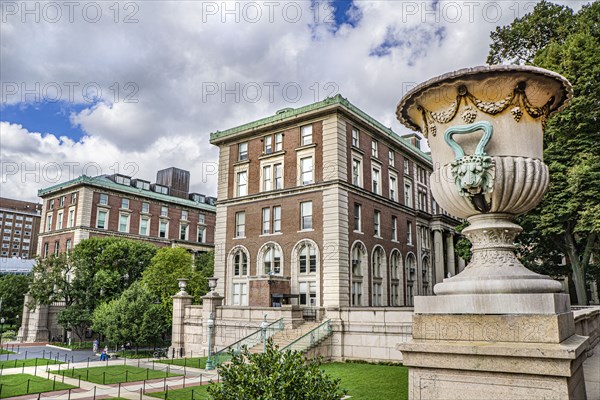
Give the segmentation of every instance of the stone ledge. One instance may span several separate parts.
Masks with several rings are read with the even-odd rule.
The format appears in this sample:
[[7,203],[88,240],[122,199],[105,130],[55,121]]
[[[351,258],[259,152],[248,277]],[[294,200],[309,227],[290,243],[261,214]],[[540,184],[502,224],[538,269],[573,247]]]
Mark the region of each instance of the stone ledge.
[[495,314],[499,315],[514,314],[558,314],[570,312],[569,295],[562,293],[538,293],[534,294],[473,294],[428,296],[415,296],[415,314]]

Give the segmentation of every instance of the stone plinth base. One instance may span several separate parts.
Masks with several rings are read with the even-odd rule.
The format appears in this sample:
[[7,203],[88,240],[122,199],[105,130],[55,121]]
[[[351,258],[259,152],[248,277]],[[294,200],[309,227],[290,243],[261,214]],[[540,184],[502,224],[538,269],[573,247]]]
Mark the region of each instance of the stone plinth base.
[[587,337],[576,335],[573,314],[570,310],[567,294],[478,294],[474,295],[454,295],[416,298],[413,322],[413,339],[406,343],[401,343],[396,347],[403,353],[403,364],[409,367],[409,399],[586,399],[582,365],[586,358],[585,354]]

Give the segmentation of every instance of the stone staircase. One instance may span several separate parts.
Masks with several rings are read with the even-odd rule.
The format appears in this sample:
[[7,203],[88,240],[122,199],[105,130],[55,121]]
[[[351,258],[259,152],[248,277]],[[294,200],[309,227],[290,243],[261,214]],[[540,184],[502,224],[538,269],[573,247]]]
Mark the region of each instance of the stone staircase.
[[[315,329],[322,323],[319,322],[305,322],[295,328],[287,327],[282,331],[276,333],[271,338],[276,346],[280,349],[282,349],[306,334]],[[250,350],[251,353],[262,353],[264,345],[262,342],[253,346]],[[292,350],[306,350],[302,348],[293,348],[296,346],[292,346]],[[300,343],[298,347],[304,347]]]

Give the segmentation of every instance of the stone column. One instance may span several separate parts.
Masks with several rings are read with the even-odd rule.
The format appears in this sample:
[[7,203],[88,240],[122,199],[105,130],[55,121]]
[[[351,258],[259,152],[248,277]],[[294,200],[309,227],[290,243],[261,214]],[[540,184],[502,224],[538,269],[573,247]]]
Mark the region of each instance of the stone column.
[[447,256],[446,256],[448,268],[447,267],[448,272],[451,276],[455,276],[456,274],[455,258],[454,249],[454,238],[452,233],[450,232],[446,238],[446,244]]
[[217,286],[217,278],[209,278],[209,286],[211,289],[208,294],[202,297],[203,301],[202,322],[202,332],[203,338],[202,343],[206,354],[208,354],[208,324],[208,320],[212,318],[214,321],[214,328],[212,331],[212,336],[210,341],[214,350],[215,339],[216,333],[219,328],[219,323],[217,317],[217,308],[222,305],[224,297],[219,294],[215,289]]
[[434,254],[435,284],[442,282],[445,277],[444,258],[443,234],[441,229],[434,229],[433,232],[434,239],[433,243],[434,249]]
[[184,279],[180,279],[180,286],[181,290],[176,295],[172,296],[173,300],[172,332],[172,344],[170,353],[182,356],[185,352],[185,330],[184,326],[185,318],[185,311],[186,307],[192,304],[193,297],[188,294],[185,290],[185,286],[183,283]]
[[464,258],[458,257],[458,273],[462,272],[465,269],[466,265]]

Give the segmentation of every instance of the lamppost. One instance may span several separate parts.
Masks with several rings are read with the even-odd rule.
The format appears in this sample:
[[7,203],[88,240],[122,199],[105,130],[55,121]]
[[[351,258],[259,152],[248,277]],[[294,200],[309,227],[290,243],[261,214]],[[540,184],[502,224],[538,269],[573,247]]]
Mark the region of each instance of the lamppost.
[[4,326],[5,321],[6,321],[4,317],[0,318],[0,345],[2,341],[2,337]]
[[208,356],[205,367],[206,370],[214,370],[215,368],[212,358],[212,337],[214,326],[214,315],[215,314],[211,313],[207,322],[208,328]]
[[262,321],[261,325],[263,340],[263,353],[266,353],[267,336],[266,334],[268,325],[267,318],[267,313],[266,315],[265,313],[263,323]]

